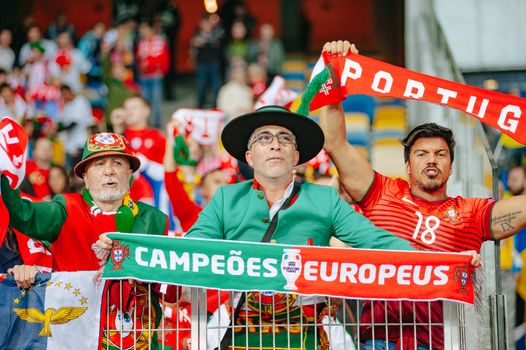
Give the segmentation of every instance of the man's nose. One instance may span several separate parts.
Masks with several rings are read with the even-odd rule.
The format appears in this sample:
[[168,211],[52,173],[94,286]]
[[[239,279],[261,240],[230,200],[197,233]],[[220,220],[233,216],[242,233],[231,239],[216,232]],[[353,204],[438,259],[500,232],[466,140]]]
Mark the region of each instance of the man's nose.
[[280,144],[277,136],[274,136],[274,137],[270,145],[271,145],[271,149],[280,149],[281,145],[281,142]]
[[106,164],[106,166],[104,168],[104,173],[105,175],[109,175],[114,174],[114,169],[112,165],[110,164]]
[[435,154],[430,153],[427,160],[428,163],[436,164],[437,162],[437,158]]

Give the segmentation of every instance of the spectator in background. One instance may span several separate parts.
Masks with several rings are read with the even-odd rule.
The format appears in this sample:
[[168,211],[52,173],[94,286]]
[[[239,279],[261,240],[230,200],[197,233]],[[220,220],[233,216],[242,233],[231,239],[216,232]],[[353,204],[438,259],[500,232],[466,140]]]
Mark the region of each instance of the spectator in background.
[[252,89],[247,84],[246,63],[238,58],[231,65],[229,70],[230,74],[229,81],[220,88],[217,101],[217,107],[225,112],[227,121],[228,121],[240,115],[245,114],[253,110],[253,100]]
[[23,68],[18,65],[15,65],[12,70],[9,76],[6,75],[6,81],[2,76],[2,69],[0,69],[0,82],[4,82],[7,81],[11,86],[16,94],[24,98],[25,94],[25,88],[27,80],[23,72]]
[[145,98],[149,101],[152,109],[153,120],[151,121],[153,126],[157,128],[161,128],[161,106],[163,97],[162,92],[163,77],[168,72],[170,65],[170,54],[168,45],[165,39],[154,32],[149,22],[142,22],[139,27],[139,41],[137,45],[136,56],[136,61],[139,74],[139,82]]
[[246,37],[249,38],[252,36],[253,30],[256,24],[256,20],[250,13],[248,8],[243,0],[228,0],[223,2],[219,11],[219,14],[223,22],[226,33],[230,33],[233,25],[237,20],[243,23],[246,30]]
[[[222,40],[224,35],[224,31],[219,24],[214,22],[213,15],[206,14],[201,17],[197,31],[192,38],[190,42],[191,46],[191,55],[194,59],[196,67],[198,103],[198,108],[204,108],[207,106],[215,107],[217,97],[221,84]],[[207,94],[209,88],[212,93],[212,103],[207,105]]]
[[177,6],[173,1],[167,0],[161,0],[156,7],[153,15],[154,29],[158,34],[162,34],[167,41],[169,47],[170,63],[168,71],[163,80],[164,96],[167,100],[173,100],[175,96],[174,90],[176,67],[177,50],[176,46],[178,33],[180,27],[181,21]]
[[83,90],[84,84],[81,79],[81,75],[88,73],[91,68],[91,64],[79,50],[73,46],[73,42],[70,33],[66,31],[59,33],[57,40],[58,46],[58,50],[54,58],[50,62],[50,71],[53,77],[58,80],[61,84],[67,84],[75,93],[79,93]]
[[73,166],[81,159],[84,142],[88,136],[88,127],[93,124],[92,113],[92,108],[87,98],[82,95],[75,94],[71,88],[67,85],[62,85],[60,91],[64,103],[59,122],[59,129],[62,133],[61,139],[63,143],[66,154],[66,163],[69,168]]
[[69,189],[69,182],[70,182],[68,173],[65,167],[58,165],[53,165],[50,169],[48,179],[48,185],[50,189],[52,199],[56,194],[62,194],[70,192]]
[[54,22],[50,23],[47,29],[46,33],[46,37],[54,41],[57,41],[60,34],[65,32],[69,33],[70,39],[71,37],[72,42],[76,42],[76,32],[73,24],[68,21],[67,15],[64,11],[60,11],[57,16]]
[[122,107],[125,100],[129,97],[136,95],[140,92],[140,87],[133,81],[132,76],[128,74],[128,70],[123,62],[119,60],[112,62],[108,45],[104,44],[102,45],[104,54],[102,62],[103,74],[103,81],[108,90],[106,101],[105,111],[106,125],[109,131],[113,123],[110,118],[114,110]]
[[35,141],[33,151],[33,159],[28,160],[26,164],[26,178],[29,182],[32,188],[32,192],[34,196],[41,200],[50,200],[50,189],[48,184],[49,172],[52,165],[53,153],[53,146],[51,141],[45,137],[40,137]]
[[102,57],[101,46],[102,38],[104,34],[106,29],[105,24],[101,22],[97,22],[92,29],[83,35],[78,44],[78,49],[91,64],[91,68],[87,74],[88,78],[88,82],[91,81],[99,81],[102,77]]
[[121,107],[122,108],[116,108],[112,110],[110,117],[111,125],[111,129],[114,133],[122,135],[126,129],[126,123],[127,113],[125,109]]
[[[167,142],[164,158],[165,182],[166,190],[173,208],[173,212],[180,222],[183,232],[187,232],[197,219],[202,207],[192,200],[185,189],[185,184],[179,179],[178,172],[178,167],[184,164],[178,164],[174,156],[174,140]],[[227,176],[221,169],[216,168],[203,175],[200,181],[199,191],[205,205],[207,205],[218,188],[227,184]],[[168,126],[168,133],[171,133],[176,126],[172,121]],[[194,159],[199,158],[190,149],[188,159]],[[181,139],[184,136],[180,135]]]
[[12,39],[12,32],[8,29],[2,29],[0,32],[0,68],[5,70],[8,74],[12,69],[14,64],[15,58],[15,54],[11,47]]
[[281,75],[282,71],[282,67],[284,60],[284,49],[281,40],[274,37],[274,29],[271,24],[265,23],[259,28],[259,39],[250,43],[247,55],[249,63],[257,63],[266,69],[268,77],[267,76],[268,81],[272,81],[275,75]]
[[57,45],[54,41],[42,38],[42,33],[39,27],[35,25],[33,25],[28,28],[27,35],[27,42],[23,44],[20,50],[19,57],[19,64],[22,66],[28,63],[33,63],[32,56],[32,44],[37,43],[43,48],[43,54],[45,51],[45,56],[48,60],[52,60],[55,56]]
[[45,50],[39,41],[31,43],[31,50],[23,69],[23,73],[27,79],[26,90],[26,100],[30,101],[37,98],[41,91],[45,89],[44,85],[48,83],[51,79],[51,74],[49,68],[48,61],[45,55]]
[[252,90],[253,100],[255,103],[259,97],[265,92],[268,86],[267,82],[268,80],[267,72],[263,66],[257,63],[253,63],[249,65],[247,70],[248,82]]
[[246,62],[247,58],[248,47],[247,32],[246,27],[242,21],[235,21],[232,25],[230,33],[231,38],[228,43],[226,48],[226,52],[227,64],[231,64],[233,59],[238,58]]
[[15,93],[11,85],[5,82],[0,84],[0,116],[7,116],[15,120],[20,124],[25,118],[29,116],[29,108],[27,104],[21,96]]
[[151,114],[151,109],[149,103],[143,96],[138,95],[130,97],[125,100],[123,105],[126,112],[126,129],[123,135],[129,140],[131,148],[141,160],[140,176],[146,178],[154,195],[154,206],[161,208],[167,212],[169,211],[163,206],[165,203],[161,201],[161,193],[164,187],[164,172],[162,166],[166,142],[166,137],[157,129],[148,126],[148,119]]

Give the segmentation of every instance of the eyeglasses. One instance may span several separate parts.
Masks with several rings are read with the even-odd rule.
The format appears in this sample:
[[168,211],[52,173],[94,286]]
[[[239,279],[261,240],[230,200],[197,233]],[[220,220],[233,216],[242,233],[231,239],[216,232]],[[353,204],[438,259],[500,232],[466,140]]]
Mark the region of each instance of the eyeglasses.
[[280,132],[275,134],[267,131],[264,131],[254,136],[249,144],[249,150],[253,144],[257,142],[261,145],[269,145],[273,142],[274,138],[277,138],[278,142],[283,145],[296,144],[296,140],[295,136],[289,133],[284,132]]

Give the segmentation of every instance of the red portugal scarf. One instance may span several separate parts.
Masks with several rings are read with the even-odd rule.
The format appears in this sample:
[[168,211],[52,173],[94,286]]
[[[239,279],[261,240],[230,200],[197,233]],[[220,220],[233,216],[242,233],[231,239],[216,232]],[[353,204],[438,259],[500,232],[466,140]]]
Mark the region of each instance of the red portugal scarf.
[[522,144],[526,144],[526,121],[523,122],[521,116],[526,110],[526,99],[470,86],[423,74],[375,60],[354,53],[350,53],[344,57],[333,57],[324,52],[313,70],[312,78],[303,97],[298,113],[305,113],[313,96],[310,110],[314,110],[326,105],[342,101],[350,94],[362,94],[397,98],[430,102],[454,108],[473,116],[482,122],[501,131]]

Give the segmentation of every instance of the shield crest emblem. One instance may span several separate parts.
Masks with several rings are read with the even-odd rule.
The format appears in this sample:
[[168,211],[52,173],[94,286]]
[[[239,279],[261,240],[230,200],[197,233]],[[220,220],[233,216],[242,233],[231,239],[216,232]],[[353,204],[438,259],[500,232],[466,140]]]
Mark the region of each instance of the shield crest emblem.
[[463,271],[461,277],[461,284],[464,288],[467,284],[468,278],[468,273],[465,271]]
[[125,245],[121,245],[119,240],[116,240],[114,243],[111,254],[111,259],[114,266],[113,266],[112,270],[121,270],[123,266],[121,266],[125,259],[126,258],[130,256],[129,248],[130,247]]
[[118,250],[113,251],[114,259],[116,262],[121,262],[123,258],[123,253],[122,249],[118,249]]

